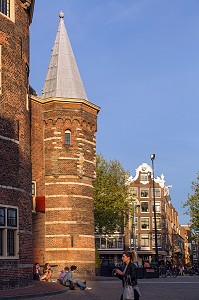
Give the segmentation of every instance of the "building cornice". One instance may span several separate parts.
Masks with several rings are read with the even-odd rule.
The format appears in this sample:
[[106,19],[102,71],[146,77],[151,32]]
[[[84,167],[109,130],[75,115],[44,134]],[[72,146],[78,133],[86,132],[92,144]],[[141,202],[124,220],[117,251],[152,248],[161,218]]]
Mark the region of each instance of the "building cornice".
[[72,103],[83,104],[87,106],[96,110],[98,114],[101,108],[98,106],[84,99],[70,98],[53,98],[41,99],[40,97],[32,95],[30,95],[30,99],[39,103],[44,104],[53,102],[62,103]]

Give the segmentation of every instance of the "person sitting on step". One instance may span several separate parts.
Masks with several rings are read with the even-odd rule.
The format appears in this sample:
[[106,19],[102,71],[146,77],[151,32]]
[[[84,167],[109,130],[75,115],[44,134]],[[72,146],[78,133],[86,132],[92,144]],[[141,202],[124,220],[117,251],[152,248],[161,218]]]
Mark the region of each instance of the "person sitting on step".
[[[79,287],[80,289],[85,290],[90,290],[91,288],[86,286],[86,281],[81,281],[81,280],[77,278],[73,278],[73,273],[75,273],[77,269],[77,266],[73,265],[70,268],[69,272],[66,273],[63,279],[63,285],[69,286],[69,288],[73,290],[75,285]],[[73,285],[73,288],[72,287]]]

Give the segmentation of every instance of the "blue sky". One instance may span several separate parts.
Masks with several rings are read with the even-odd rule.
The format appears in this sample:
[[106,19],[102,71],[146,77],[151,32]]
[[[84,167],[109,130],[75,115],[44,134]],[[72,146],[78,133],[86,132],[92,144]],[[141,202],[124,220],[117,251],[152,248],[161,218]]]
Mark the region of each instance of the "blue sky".
[[103,154],[106,159],[118,159],[127,170],[135,177],[135,170],[141,163],[145,162],[151,165],[150,154],[155,152],[155,176],[159,176],[163,173],[165,177],[165,185],[172,185],[170,192],[173,204],[179,214],[179,220],[181,224],[187,223],[189,219],[183,213],[182,204],[191,192],[191,182],[196,179],[199,168],[199,152],[198,123],[199,97],[199,0],[72,0],[40,1],[36,0],[33,22],[31,26],[31,85],[40,95],[44,83],[52,49],[57,31],[59,20],[58,14],[62,9],[65,14],[65,23],[84,85],[89,101],[101,107],[98,120],[97,151]]

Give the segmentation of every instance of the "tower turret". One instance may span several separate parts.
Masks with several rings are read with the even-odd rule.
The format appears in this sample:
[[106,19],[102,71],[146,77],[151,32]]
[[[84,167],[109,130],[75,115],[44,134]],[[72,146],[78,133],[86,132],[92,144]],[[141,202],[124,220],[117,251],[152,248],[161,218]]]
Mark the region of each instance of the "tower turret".
[[[35,249],[35,259],[43,263],[42,259],[52,264],[58,264],[60,269],[67,261],[67,265],[77,264],[79,269],[94,271],[95,267],[94,224],[93,201],[93,182],[95,174],[96,140],[95,136],[97,125],[97,114],[101,108],[88,101],[75,59],[64,23],[62,11],[59,16],[60,21],[43,90],[42,98],[32,96],[32,110],[34,131],[32,136],[33,146],[32,150],[33,174],[33,179],[36,183],[36,213],[34,217],[35,239],[34,243]],[[39,211],[39,205],[41,201],[45,202],[45,210]]]

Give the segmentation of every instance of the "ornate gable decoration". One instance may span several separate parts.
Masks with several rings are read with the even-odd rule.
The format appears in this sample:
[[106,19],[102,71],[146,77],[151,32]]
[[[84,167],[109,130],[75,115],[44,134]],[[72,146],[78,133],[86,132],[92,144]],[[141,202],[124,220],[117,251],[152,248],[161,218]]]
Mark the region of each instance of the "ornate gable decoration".
[[[136,173],[135,177],[130,176],[128,179],[128,181],[129,183],[137,180],[138,179],[140,174],[144,174],[148,175],[153,173],[153,171],[151,167],[146,163],[141,164],[136,170],[135,168]],[[160,177],[158,176],[155,178],[154,179],[155,182],[159,184],[162,189],[164,187],[165,179],[164,181],[164,177],[163,173]],[[143,180],[145,181],[140,181],[141,184],[147,184],[150,182],[147,180]]]

